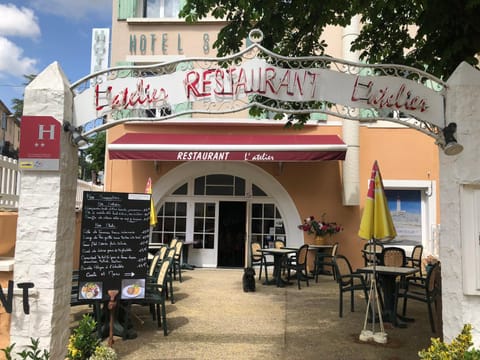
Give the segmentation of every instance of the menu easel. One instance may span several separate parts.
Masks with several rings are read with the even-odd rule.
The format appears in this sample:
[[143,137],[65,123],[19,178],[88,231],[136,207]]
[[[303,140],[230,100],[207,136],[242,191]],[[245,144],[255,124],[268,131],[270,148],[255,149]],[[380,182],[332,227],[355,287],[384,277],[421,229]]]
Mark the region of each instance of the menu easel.
[[[110,300],[112,292],[116,292],[116,301],[140,299],[145,298],[145,282],[147,278],[150,207],[150,194],[106,192],[84,192],[81,233],[79,279],[79,300],[104,303]],[[117,323],[112,325],[115,335],[129,338],[135,336],[128,334],[125,327]],[[116,305],[117,313],[122,307]],[[108,327],[107,322],[101,325]]]

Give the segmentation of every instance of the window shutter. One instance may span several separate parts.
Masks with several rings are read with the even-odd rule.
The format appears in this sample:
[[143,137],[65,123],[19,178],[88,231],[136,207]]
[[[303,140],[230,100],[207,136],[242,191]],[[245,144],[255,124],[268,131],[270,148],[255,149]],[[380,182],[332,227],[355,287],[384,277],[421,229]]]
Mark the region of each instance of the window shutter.
[[137,0],[118,0],[118,20],[124,20],[130,17],[135,17],[136,13],[137,4]]

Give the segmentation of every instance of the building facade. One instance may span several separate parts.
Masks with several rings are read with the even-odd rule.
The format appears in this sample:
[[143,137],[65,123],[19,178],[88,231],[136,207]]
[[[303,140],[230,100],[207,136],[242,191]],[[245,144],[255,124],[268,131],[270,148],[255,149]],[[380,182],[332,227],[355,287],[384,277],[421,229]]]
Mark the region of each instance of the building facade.
[[18,153],[20,137],[20,124],[19,120],[15,117],[13,115],[6,105],[0,100],[0,142],[1,154],[5,156],[16,158],[18,157]]
[[[379,163],[398,234],[396,241],[408,250],[419,243],[424,245],[426,253],[437,254],[436,242],[439,224],[438,191],[439,162],[437,146],[429,136],[397,123],[385,121],[356,122],[336,116],[312,113],[310,119],[302,129],[285,128],[288,118],[274,121],[272,113],[261,118],[250,116],[247,110],[222,114],[192,114],[160,121],[137,121],[118,124],[108,130],[106,163],[104,180],[106,191],[143,192],[148,178],[153,182],[153,198],[158,214],[158,225],[152,229],[152,248],[177,237],[191,244],[188,262],[194,265],[208,267],[243,267],[248,261],[248,247],[255,240],[268,247],[275,240],[282,240],[292,246],[313,242],[313,237],[297,228],[309,215],[340,224],[344,230],[328,241],[339,241],[339,251],[349,257],[355,266],[362,264],[361,251],[365,242],[357,234],[373,162]],[[111,51],[111,66],[156,64],[195,57],[215,57],[214,43],[217,33],[224,23],[212,18],[193,24],[187,24],[176,16],[182,1],[135,1],[115,0],[113,8]],[[328,54],[336,58],[351,59],[352,54],[345,51],[344,29],[331,27],[324,32],[328,43]],[[230,138],[226,152],[233,154],[250,144],[249,152],[262,149],[268,144],[278,157],[269,157],[267,152],[256,151],[255,156],[233,159],[214,151]],[[287,155],[299,140],[305,147],[305,152],[319,155],[303,158]],[[164,143],[166,151],[177,151],[172,159],[143,145],[153,143]],[[341,154],[334,156],[322,156],[315,145],[323,144],[323,153],[331,155],[334,150]],[[160,116],[162,109],[151,109],[152,118]],[[140,158],[130,151],[132,147],[145,154]],[[283,143],[274,142],[281,136]]]

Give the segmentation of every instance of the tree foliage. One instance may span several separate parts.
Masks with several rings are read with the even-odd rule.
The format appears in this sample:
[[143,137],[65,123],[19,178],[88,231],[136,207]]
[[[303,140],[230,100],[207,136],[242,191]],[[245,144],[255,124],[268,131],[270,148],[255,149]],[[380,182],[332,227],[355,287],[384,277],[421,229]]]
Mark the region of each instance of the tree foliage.
[[103,171],[104,167],[105,158],[106,138],[106,133],[107,132],[103,131],[96,134],[91,141],[88,148],[86,148],[85,152],[89,160],[90,164],[90,169],[96,172]]
[[[14,98],[12,100],[13,116],[17,118],[18,119],[20,119],[23,114],[24,100],[25,99]],[[36,77],[38,75],[34,74],[29,74],[27,75],[23,75],[25,81],[22,85],[26,86],[32,82]]]
[[447,78],[463,60],[478,67],[478,55],[480,51],[480,0],[307,0],[187,0],[180,15],[190,22],[198,21],[210,14],[216,18],[227,20],[226,24],[219,33],[214,45],[220,57],[239,51],[250,30],[254,28],[261,29],[264,34],[262,45],[280,54],[292,56],[321,55],[328,54],[328,45],[321,37],[327,25],[347,26],[354,15],[359,15],[363,25],[359,35],[352,45],[352,50],[359,50],[361,60],[371,63],[391,63],[408,65],[423,69],[439,77]]

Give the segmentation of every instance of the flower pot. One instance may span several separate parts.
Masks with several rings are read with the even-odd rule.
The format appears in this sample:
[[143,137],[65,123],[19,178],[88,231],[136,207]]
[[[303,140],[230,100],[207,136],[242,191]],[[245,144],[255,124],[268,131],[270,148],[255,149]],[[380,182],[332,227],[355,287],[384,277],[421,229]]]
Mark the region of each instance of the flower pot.
[[317,245],[325,245],[327,242],[325,237],[318,235],[316,237],[315,235],[314,244]]

